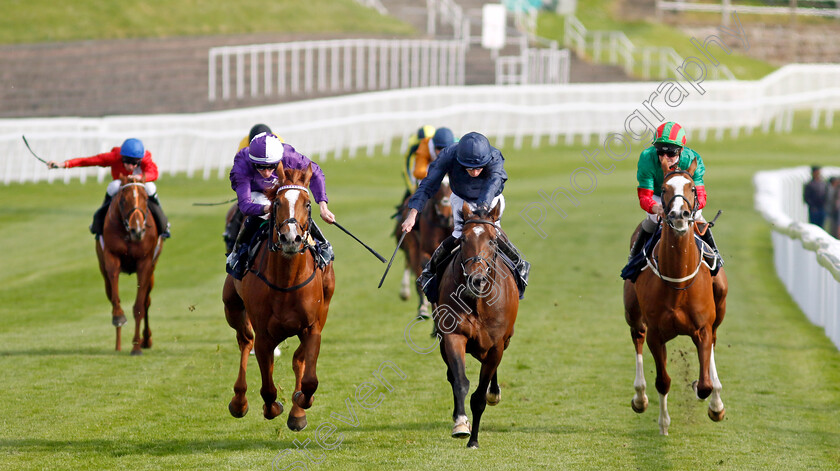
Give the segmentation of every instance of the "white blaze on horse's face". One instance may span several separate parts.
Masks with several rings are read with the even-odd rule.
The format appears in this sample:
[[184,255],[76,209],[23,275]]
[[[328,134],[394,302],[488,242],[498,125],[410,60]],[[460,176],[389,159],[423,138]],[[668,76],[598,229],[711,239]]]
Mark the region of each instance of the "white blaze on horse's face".
[[693,182],[680,174],[668,180],[667,184],[673,191],[673,195],[671,198],[671,207],[668,211],[667,216],[671,222],[672,227],[679,233],[683,234],[689,229],[690,209],[686,210],[683,206],[688,203],[685,192],[685,188]]
[[[304,234],[298,234],[298,224],[293,222],[289,222],[285,224],[288,229],[285,239],[281,239],[281,243],[284,247],[284,252],[286,248],[297,250],[296,249],[297,244],[296,239]],[[295,218],[295,207],[300,194],[300,190],[292,189],[285,191],[284,196],[288,205],[288,218]],[[302,220],[297,223],[303,222]]]
[[474,234],[478,237],[479,236],[484,232],[485,232],[484,228],[483,228],[479,226],[475,226],[473,229]]

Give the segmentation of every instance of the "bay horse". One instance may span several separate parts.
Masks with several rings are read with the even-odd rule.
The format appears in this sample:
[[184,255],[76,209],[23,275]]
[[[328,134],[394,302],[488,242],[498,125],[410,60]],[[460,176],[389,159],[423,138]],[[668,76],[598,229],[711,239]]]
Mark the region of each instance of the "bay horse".
[[[662,189],[663,210],[667,213],[662,224],[661,239],[648,256],[648,266],[634,282],[625,279],[624,292],[625,318],[631,330],[631,336],[636,352],[635,394],[631,402],[632,409],[638,413],[644,412],[648,406],[642,356],[643,344],[646,340],[656,365],[655,385],[660,397],[660,412],[658,420],[660,434],[667,435],[670,422],[667,406],[667,398],[671,382],[666,370],[666,342],[680,335],[690,336],[695,344],[699,360],[699,378],[692,386],[698,399],[703,400],[711,396],[707,415],[714,421],[721,421],[725,415],[725,408],[721,398],[721,385],[716,369],[714,355],[717,329],[725,315],[728,286],[725,273],[722,267],[715,277],[711,276],[709,269],[702,261],[702,254],[695,242],[697,199],[692,173],[680,170],[670,172],[664,167],[665,176]],[[638,236],[638,227],[631,240]]]
[[332,262],[320,269],[309,250],[312,240],[309,232],[310,220],[310,202],[307,190],[312,174],[311,166],[306,171],[282,169],[282,162],[277,171],[283,184],[266,192],[271,204],[269,223],[270,235],[257,251],[254,266],[240,281],[228,275],[224,282],[223,297],[226,320],[235,331],[240,353],[240,368],[234,387],[235,394],[229,404],[229,411],[234,417],[241,418],[248,412],[246,369],[250,350],[254,348],[261,374],[262,383],[260,394],[264,402],[262,415],[269,420],[283,413],[283,405],[276,401],[277,390],[273,381],[274,351],[280,342],[291,336],[300,338],[300,345],[293,355],[292,366],[295,376],[295,386],[287,426],[294,431],[303,430],[307,424],[305,410],[312,406],[318,384],[316,365],[320,347],[321,333],[327,318],[329,304],[335,288],[335,278]]
[[[142,348],[150,348],[152,344],[152,336],[148,320],[148,312],[151,301],[150,295],[154,282],[154,270],[163,245],[163,238],[159,236],[156,225],[148,207],[148,197],[143,176],[122,176],[119,192],[113,197],[106,214],[102,236],[96,240],[95,248],[100,270],[104,278],[106,295],[112,304],[112,323],[116,329],[116,351],[121,351],[121,329],[127,320],[121,307],[118,287],[120,273],[137,274],[137,292],[133,310],[135,322],[135,333],[132,341],[133,347],[130,355],[142,355]],[[141,341],[140,332],[141,321],[145,322]]]
[[[448,175],[443,180],[437,192],[426,204],[418,216],[418,221],[414,230],[407,234],[401,247],[406,257],[406,264],[402,278],[400,294],[401,299],[409,300],[412,285],[419,297],[417,316],[421,318],[428,318],[430,304],[419,286],[414,282],[418,277],[436,249],[444,239],[451,235],[454,228],[454,218],[450,202],[451,190]],[[398,241],[402,234],[401,223],[399,219],[395,232],[395,236]],[[409,210],[406,206],[402,213],[403,221]]]
[[[519,303],[518,291],[513,274],[498,256],[497,239],[504,236],[496,225],[499,217],[499,205],[489,212],[483,211],[473,212],[466,202],[463,207],[464,227],[460,250],[455,255],[442,276],[439,291],[440,295],[434,311],[435,331],[440,338],[440,353],[447,367],[447,377],[452,387],[454,402],[452,438],[470,438],[466,447],[477,448],[480,423],[486,405],[494,406],[500,402],[501,394],[497,378],[497,369],[513,334]],[[469,353],[481,363],[478,386],[470,398],[470,407],[473,414],[472,429],[466,415],[464,403],[470,383],[465,374],[465,353]]]

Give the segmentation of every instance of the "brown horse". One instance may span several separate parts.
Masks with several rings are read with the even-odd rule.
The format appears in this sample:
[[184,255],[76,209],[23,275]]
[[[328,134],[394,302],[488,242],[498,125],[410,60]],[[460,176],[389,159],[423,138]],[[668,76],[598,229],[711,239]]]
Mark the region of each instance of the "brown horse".
[[702,263],[702,255],[695,243],[694,233],[696,229],[695,217],[697,209],[696,193],[691,173],[683,171],[668,172],[664,168],[666,175],[663,184],[662,197],[663,207],[666,212],[661,239],[648,257],[648,267],[638,277],[635,283],[626,280],[624,286],[625,315],[636,351],[635,395],[631,401],[631,408],[638,413],[644,412],[648,405],[642,358],[643,344],[646,340],[656,365],[656,388],[660,396],[660,413],[658,421],[661,434],[667,435],[670,419],[667,408],[667,398],[671,381],[666,370],[666,342],[680,335],[690,336],[696,347],[700,366],[699,380],[692,384],[698,399],[705,399],[711,395],[708,414],[713,421],[721,421],[726,413],[720,396],[721,388],[714,361],[714,347],[716,343],[716,330],[724,318],[728,287],[725,273],[722,268],[715,277],[711,276],[708,267]]
[[[143,348],[151,348],[152,340],[148,320],[148,312],[151,301],[150,295],[154,282],[154,270],[163,245],[163,238],[158,236],[157,227],[148,208],[148,197],[142,176],[123,176],[121,180],[122,185],[119,191],[113,198],[107,211],[104,224],[103,234],[96,242],[95,247],[100,269],[104,279],[106,295],[112,304],[112,322],[116,329],[116,350],[121,351],[121,328],[127,321],[120,304],[118,285],[120,273],[137,273],[137,293],[133,309],[135,324],[135,332],[132,342],[132,355],[140,355]],[[144,321],[142,342],[140,336],[140,321]]]
[[300,340],[300,345],[293,355],[292,364],[296,380],[287,426],[297,432],[307,426],[305,409],[311,407],[318,384],[316,365],[320,347],[321,333],[327,317],[330,300],[334,291],[335,279],[332,263],[320,270],[307,247],[313,242],[309,233],[310,200],[307,190],[312,174],[311,166],[305,171],[283,170],[281,163],[277,173],[285,178],[283,185],[269,191],[268,196],[271,201],[270,222],[270,237],[258,250],[253,268],[239,281],[228,275],[224,283],[223,298],[227,322],[235,331],[241,354],[239,374],[234,386],[235,394],[228,407],[234,417],[241,418],[248,412],[246,370],[249,353],[254,347],[261,374],[262,382],[260,393],[264,402],[263,415],[271,420],[283,412],[283,405],[276,401],[277,390],[273,381],[274,348],[285,339],[296,335]]
[[[414,282],[420,275],[423,268],[428,262],[435,250],[445,238],[451,235],[454,228],[453,212],[449,202],[451,193],[448,176],[443,180],[437,193],[428,201],[419,215],[417,224],[414,230],[407,234],[401,247],[406,256],[406,264],[401,285],[400,297],[404,300],[410,299],[411,286],[414,286],[419,298],[417,315],[421,318],[428,318],[430,304],[419,287]],[[402,234],[401,223],[409,210],[406,206],[402,214],[403,218],[399,220],[394,235],[399,239]]]
[[[488,212],[473,213],[466,202],[463,208],[464,226],[461,247],[443,274],[440,284],[440,298],[434,309],[435,331],[441,339],[440,349],[442,357],[447,366],[447,377],[452,386],[454,402],[452,438],[469,438],[468,448],[477,448],[480,420],[486,406],[499,404],[501,394],[497,379],[497,368],[513,334],[519,300],[513,274],[497,255],[497,239],[503,236],[495,224],[499,216],[499,206]],[[472,430],[465,413],[464,402],[469,389],[469,382],[465,373],[465,353],[469,353],[481,363],[478,386],[470,399],[473,422]]]

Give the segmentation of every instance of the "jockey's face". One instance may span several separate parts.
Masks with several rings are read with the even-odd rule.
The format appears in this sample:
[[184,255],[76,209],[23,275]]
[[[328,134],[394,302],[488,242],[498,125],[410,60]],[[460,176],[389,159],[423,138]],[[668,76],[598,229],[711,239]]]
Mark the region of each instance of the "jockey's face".
[[123,158],[122,161],[123,164],[128,173],[133,173],[134,171],[138,166],[140,162],[140,161],[135,159]]
[[474,178],[479,176],[483,170],[483,166],[478,168],[466,168],[467,173],[472,177]]
[[255,168],[262,177],[268,179],[277,167],[277,164],[271,165],[264,165],[254,164]]
[[678,146],[669,146],[656,146],[657,155],[661,163],[671,170],[675,170],[677,165],[682,148]]

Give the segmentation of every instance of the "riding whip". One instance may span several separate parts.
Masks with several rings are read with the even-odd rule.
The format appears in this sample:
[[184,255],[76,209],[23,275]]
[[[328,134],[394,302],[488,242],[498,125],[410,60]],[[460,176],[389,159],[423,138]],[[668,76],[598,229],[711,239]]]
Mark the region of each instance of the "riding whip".
[[193,203],[193,206],[213,206],[227,204],[237,201],[237,197],[232,199],[220,202],[212,203]]
[[407,233],[406,231],[403,231],[396,248],[387,266],[386,270],[383,275],[379,283],[378,288],[381,288],[385,278],[400,247]]
[[22,136],[23,140],[26,146],[29,151],[36,159],[49,166],[48,162],[38,156],[31,148],[27,140],[23,134]]
[[373,249],[359,239],[342,226],[336,221],[332,223],[341,230],[350,236],[358,242],[379,259],[383,263],[387,262],[384,257],[383,257]]

